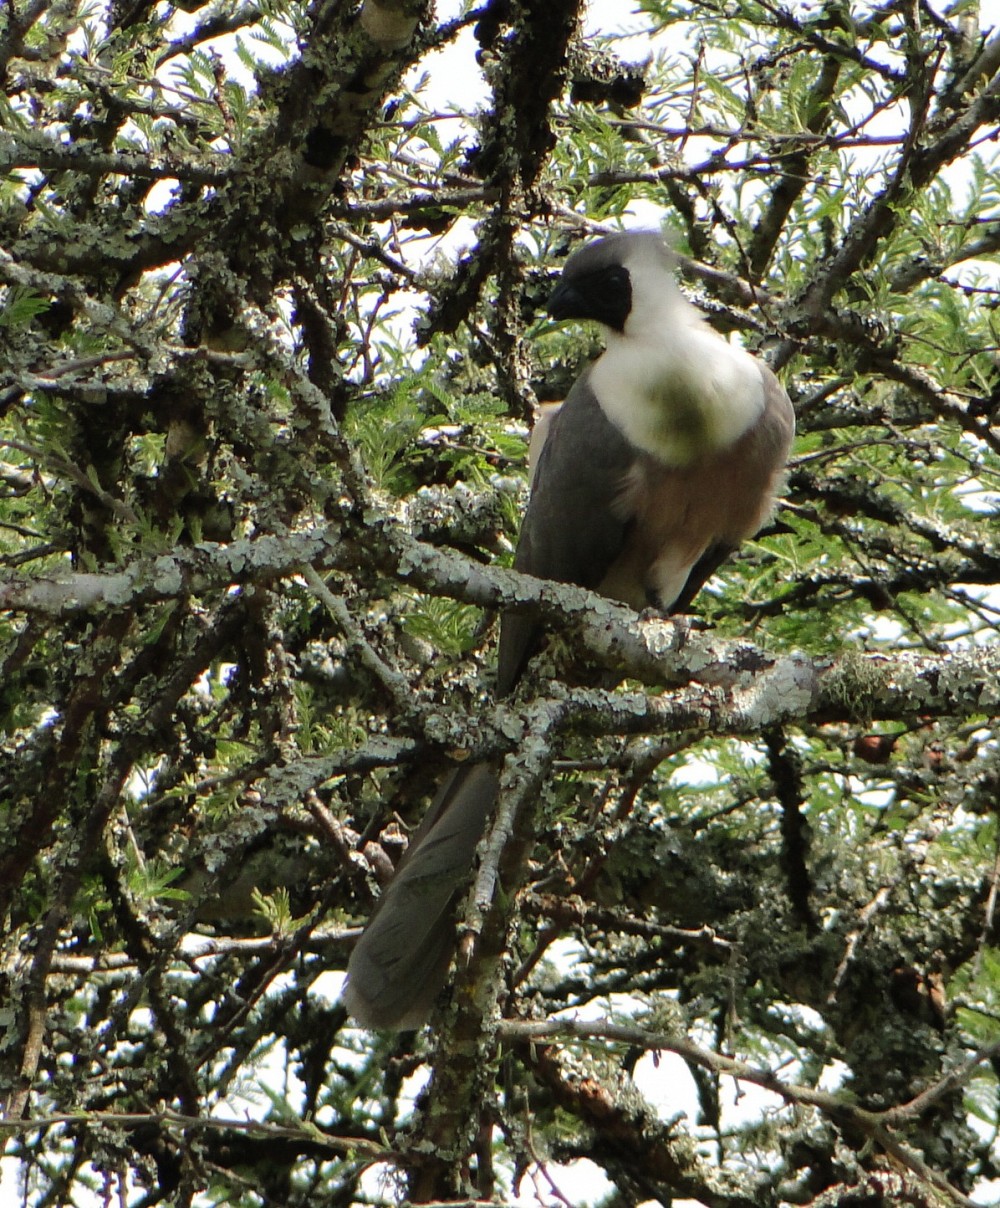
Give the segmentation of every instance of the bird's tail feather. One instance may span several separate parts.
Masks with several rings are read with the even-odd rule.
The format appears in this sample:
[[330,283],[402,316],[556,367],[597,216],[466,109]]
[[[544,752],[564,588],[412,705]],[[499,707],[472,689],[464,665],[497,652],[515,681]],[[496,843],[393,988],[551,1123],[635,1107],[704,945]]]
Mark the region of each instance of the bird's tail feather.
[[419,1027],[425,1022],[446,979],[456,937],[452,912],[457,892],[468,883],[476,849],[499,795],[498,773],[487,763],[458,768],[444,783],[395,874],[383,892],[349,959],[344,999],[350,1013],[363,1027],[404,1031]]

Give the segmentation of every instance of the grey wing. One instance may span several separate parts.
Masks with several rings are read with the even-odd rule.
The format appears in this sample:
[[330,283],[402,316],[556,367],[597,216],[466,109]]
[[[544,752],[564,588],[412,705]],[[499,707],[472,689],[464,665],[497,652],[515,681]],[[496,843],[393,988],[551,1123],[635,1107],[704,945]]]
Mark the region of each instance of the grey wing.
[[[514,563],[515,569],[540,577],[596,589],[625,545],[630,520],[621,505],[623,485],[636,456],[635,450],[605,414],[589,384],[589,372],[580,377],[553,418],[535,470],[532,493],[522,526]],[[498,660],[497,693],[503,696],[512,690],[531,654],[540,629],[535,618],[508,610],[502,617]]]

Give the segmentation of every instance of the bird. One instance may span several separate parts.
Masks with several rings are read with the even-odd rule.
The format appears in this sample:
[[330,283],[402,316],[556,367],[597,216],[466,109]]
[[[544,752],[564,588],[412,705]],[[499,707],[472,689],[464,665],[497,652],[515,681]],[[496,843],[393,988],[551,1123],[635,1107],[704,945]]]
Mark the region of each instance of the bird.
[[[589,588],[640,611],[653,607],[666,615],[686,612],[697,592],[728,556],[767,522],[775,505],[795,431],[794,407],[775,375],[764,362],[715,332],[675,284],[676,257],[658,231],[626,231],[603,236],[572,252],[546,305],[553,320],[593,320],[603,327],[605,350],[578,378],[562,403],[548,407],[532,438],[530,495],[515,554],[514,568],[533,576]],[[500,767],[490,762],[461,765],[446,778],[350,955],[343,999],[350,1015],[365,1028],[406,1031],[424,1026],[446,981],[456,942],[454,904],[471,879],[476,849],[498,800]],[[533,614],[510,609],[501,616],[495,691],[500,698],[513,692],[540,640],[541,628]]]

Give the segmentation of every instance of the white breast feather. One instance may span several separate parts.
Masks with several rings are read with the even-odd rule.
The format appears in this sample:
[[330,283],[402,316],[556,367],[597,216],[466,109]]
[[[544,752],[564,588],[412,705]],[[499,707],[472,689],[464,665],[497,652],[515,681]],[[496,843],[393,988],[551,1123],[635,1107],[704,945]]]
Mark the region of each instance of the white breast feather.
[[681,466],[733,444],[764,412],[764,384],[755,358],[712,331],[698,312],[682,298],[672,279],[658,262],[626,263],[632,282],[632,308],[623,333],[609,332],[606,350],[593,367],[590,383],[605,413],[633,444],[668,464]]

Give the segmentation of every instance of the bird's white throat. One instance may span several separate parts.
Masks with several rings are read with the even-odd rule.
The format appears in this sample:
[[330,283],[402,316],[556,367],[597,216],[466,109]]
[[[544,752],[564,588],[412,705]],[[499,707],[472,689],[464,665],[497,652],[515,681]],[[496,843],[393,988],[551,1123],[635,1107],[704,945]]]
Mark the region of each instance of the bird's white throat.
[[714,332],[696,310],[682,298],[673,281],[666,278],[658,265],[628,264],[634,292],[631,312],[622,333],[609,331],[606,350],[592,368],[590,383],[604,412],[632,444],[667,464],[681,467],[733,444],[760,418],[764,408],[764,386],[758,365],[750,355]]

